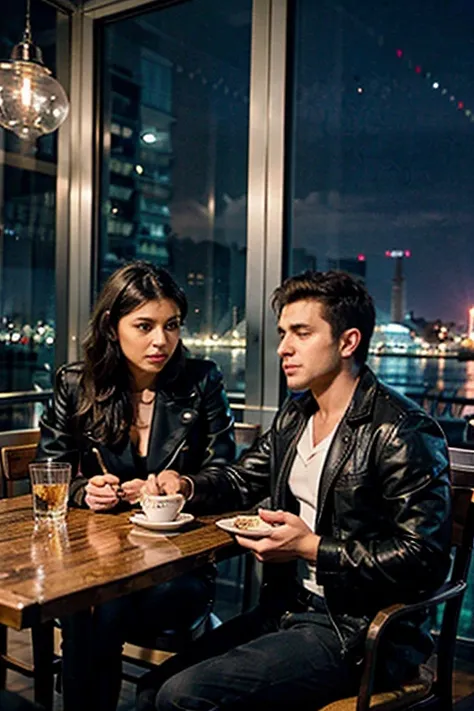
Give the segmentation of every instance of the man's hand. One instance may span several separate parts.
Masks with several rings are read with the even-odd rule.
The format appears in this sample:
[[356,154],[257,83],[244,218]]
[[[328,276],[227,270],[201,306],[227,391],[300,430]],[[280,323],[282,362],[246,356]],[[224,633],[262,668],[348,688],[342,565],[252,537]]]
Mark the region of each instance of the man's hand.
[[274,511],[259,509],[259,515],[264,521],[270,524],[278,524],[270,535],[256,540],[241,536],[236,537],[237,542],[243,547],[253,552],[258,561],[265,562],[284,563],[299,558],[315,563],[320,537],[313,533],[300,517],[284,511]]
[[173,470],[164,470],[157,475],[150,473],[142,491],[151,495],[170,495],[179,493],[188,498],[190,494],[190,485],[189,480],[185,477],[181,477],[177,471]]
[[136,478],[131,480],[127,481],[122,484],[123,500],[127,501],[129,504],[133,504],[137,503],[140,499],[142,490],[144,487],[144,480]]
[[114,475],[109,473],[104,475],[98,475],[91,478],[88,482],[85,488],[86,493],[85,500],[86,504],[94,511],[103,511],[111,509],[119,503],[119,497],[115,489],[120,485],[120,479]]

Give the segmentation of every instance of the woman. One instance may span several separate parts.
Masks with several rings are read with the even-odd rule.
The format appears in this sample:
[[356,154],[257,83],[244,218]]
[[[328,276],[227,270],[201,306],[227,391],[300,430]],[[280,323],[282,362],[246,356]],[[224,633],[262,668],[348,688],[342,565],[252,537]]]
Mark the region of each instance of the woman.
[[[84,344],[84,361],[60,368],[57,374],[54,405],[42,421],[38,460],[50,458],[71,462],[74,474],[70,489],[70,505],[87,507],[99,513],[124,509],[136,503],[145,480],[166,479],[166,470],[171,468],[185,475],[181,491],[188,500],[193,498],[192,474],[218,460],[234,459],[233,424],[219,371],[213,363],[188,357],[181,340],[181,326],[187,314],[187,301],[184,293],[165,270],[144,262],[135,262],[121,268],[110,277],[98,299]],[[121,685],[121,654],[124,641],[139,630],[146,630],[149,639],[165,629],[186,629],[208,610],[212,597],[212,576],[207,570],[96,607],[63,619],[63,678],[65,711],[98,709],[112,711],[116,708]]]

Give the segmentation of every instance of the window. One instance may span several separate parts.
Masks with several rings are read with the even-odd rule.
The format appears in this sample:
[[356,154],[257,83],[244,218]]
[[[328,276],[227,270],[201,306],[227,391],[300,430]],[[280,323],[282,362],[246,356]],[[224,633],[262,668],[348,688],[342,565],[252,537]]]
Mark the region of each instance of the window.
[[[56,143],[56,134],[39,139],[35,145],[24,143],[11,132],[0,129],[0,383],[0,391],[21,391],[51,387],[51,371],[54,366],[55,338],[55,295]],[[38,0],[32,0],[31,12],[34,40],[42,50],[45,63],[54,73],[56,66],[56,11],[49,5]],[[24,26],[24,6],[11,0],[3,0],[0,33],[0,59],[8,59],[14,44],[20,41]],[[23,407],[20,413],[3,406],[0,410],[0,429],[27,427],[31,423]]]
[[371,365],[388,382],[408,393],[428,387],[474,396],[473,363],[457,359],[474,357],[474,327],[468,323],[468,310],[474,303],[474,213],[471,202],[474,189],[474,156],[471,146],[474,130],[474,85],[472,69],[472,8],[471,3],[413,0],[391,3],[374,3],[345,0],[336,3],[298,0],[296,24],[296,80],[294,110],[295,129],[291,273],[310,267],[343,269],[364,280],[378,305],[378,328],[372,343]]
[[169,269],[186,291],[190,307],[185,329],[185,342],[193,352],[216,360],[223,370],[228,391],[244,393],[247,164],[251,20],[251,0],[231,0],[223,4],[207,0],[197,0],[105,26],[103,144],[111,149],[103,154],[101,204],[106,206],[101,225],[99,283],[127,260],[142,258]]

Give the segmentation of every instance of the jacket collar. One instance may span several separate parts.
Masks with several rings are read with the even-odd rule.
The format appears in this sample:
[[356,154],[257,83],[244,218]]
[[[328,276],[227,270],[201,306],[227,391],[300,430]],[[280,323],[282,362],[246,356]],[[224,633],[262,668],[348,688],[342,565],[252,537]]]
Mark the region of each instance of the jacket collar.
[[339,424],[335,435],[331,443],[324,465],[320,481],[318,500],[318,511],[316,525],[316,530],[320,533],[320,527],[324,514],[329,492],[339,476],[344,466],[354,449],[357,439],[354,435],[354,429],[371,418],[373,412],[377,390],[377,379],[370,369],[365,365],[361,371],[359,381],[349,407]]
[[[358,384],[348,408],[343,419],[351,424],[357,424],[361,421],[371,417],[373,411],[377,389],[377,379],[372,370],[365,364],[361,370]],[[293,404],[307,419],[318,410],[318,405],[311,392],[308,390],[301,393],[295,393],[292,397]]]
[[351,402],[344,418],[351,424],[359,424],[360,421],[370,419],[373,412],[378,385],[378,381],[372,370],[365,364],[361,371],[359,381]]

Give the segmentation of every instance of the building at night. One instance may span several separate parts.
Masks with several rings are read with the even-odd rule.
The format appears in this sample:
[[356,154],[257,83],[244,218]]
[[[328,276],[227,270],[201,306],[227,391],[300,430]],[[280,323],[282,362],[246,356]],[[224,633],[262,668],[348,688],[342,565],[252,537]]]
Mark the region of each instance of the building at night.
[[346,257],[336,258],[328,258],[328,269],[342,271],[346,272],[357,279],[365,283],[366,279],[367,264],[365,256],[366,255],[360,254],[355,258]]

